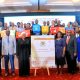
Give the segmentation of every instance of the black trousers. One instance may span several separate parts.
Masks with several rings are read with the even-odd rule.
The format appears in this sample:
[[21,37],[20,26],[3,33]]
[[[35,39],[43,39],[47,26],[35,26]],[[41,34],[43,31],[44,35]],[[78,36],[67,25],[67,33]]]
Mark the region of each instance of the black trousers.
[[66,57],[68,69],[69,74],[70,73],[75,73],[77,68],[76,67],[77,64],[76,59],[76,55],[75,58],[74,56],[72,60],[70,53],[67,51],[66,52]]
[[30,63],[29,58],[21,58],[20,56],[19,61],[19,76],[29,76],[30,74]]

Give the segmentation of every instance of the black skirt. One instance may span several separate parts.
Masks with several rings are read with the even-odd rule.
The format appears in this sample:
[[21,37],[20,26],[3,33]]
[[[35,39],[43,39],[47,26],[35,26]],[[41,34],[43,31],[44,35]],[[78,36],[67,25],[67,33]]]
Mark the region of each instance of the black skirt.
[[66,62],[65,61],[65,57],[61,57],[59,58],[55,57],[55,63],[58,67],[60,65],[63,66]]

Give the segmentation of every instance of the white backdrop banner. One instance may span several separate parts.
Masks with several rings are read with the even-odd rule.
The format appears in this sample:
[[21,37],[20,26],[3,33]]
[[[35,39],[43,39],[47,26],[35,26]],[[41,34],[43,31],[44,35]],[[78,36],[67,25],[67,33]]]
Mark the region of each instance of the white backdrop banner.
[[40,36],[31,36],[31,67],[55,67],[55,44],[54,35],[44,35]]

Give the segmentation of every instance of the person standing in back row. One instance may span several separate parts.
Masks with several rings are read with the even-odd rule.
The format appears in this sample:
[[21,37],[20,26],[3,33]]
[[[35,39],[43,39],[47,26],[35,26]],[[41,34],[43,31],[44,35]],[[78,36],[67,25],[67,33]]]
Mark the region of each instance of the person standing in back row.
[[36,24],[32,25],[32,34],[35,35],[40,35],[41,33],[41,26],[39,24],[37,19],[36,18],[35,23]]

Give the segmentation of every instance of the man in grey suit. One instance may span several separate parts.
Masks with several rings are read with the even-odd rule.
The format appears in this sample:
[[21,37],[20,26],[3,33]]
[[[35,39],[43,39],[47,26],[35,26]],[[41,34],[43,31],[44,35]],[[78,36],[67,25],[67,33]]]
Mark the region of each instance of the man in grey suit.
[[65,35],[66,48],[66,58],[67,62],[68,70],[69,73],[74,74],[76,70],[76,63],[77,51],[77,47],[76,38],[73,34],[72,36],[70,29],[67,33],[66,37]]
[[10,59],[11,69],[11,73],[13,77],[15,74],[14,61],[14,55],[16,52],[16,42],[15,38],[11,37],[10,35],[10,31],[8,29],[6,32],[6,37],[2,38],[2,53],[4,57],[5,67],[5,76],[8,76],[9,72],[8,65]]

